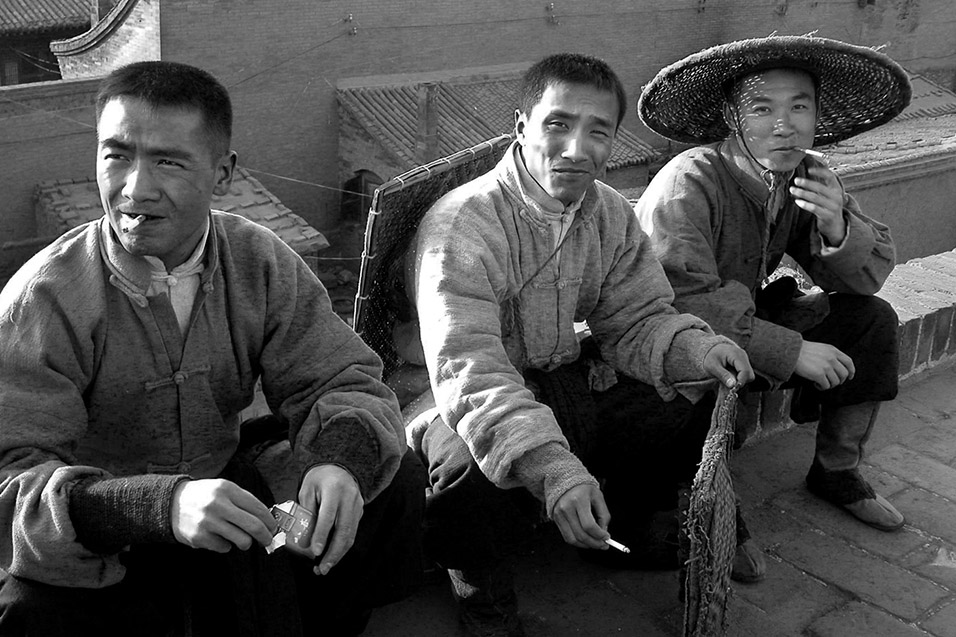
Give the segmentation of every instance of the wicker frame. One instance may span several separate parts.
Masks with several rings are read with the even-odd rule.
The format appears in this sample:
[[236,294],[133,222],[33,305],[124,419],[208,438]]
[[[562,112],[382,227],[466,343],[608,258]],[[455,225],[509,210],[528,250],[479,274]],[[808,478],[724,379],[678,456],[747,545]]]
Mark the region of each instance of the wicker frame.
[[393,178],[376,189],[369,212],[353,316],[353,328],[384,361],[386,377],[403,362],[393,347],[391,331],[396,319],[408,317],[411,313],[404,285],[404,256],[426,211],[445,193],[489,171],[503,155],[512,140],[511,135],[503,135],[413,169]]

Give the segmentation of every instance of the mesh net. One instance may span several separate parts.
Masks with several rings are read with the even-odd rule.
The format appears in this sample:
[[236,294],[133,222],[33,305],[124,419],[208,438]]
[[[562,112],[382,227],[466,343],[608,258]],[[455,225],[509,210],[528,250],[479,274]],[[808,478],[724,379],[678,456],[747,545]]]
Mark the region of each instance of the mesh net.
[[685,584],[684,637],[714,637],[725,634],[725,614],[730,586],[730,574],[736,548],[735,496],[729,469],[729,460],[736,416],[737,391],[721,387],[702,454],[702,460],[692,486],[685,525],[689,541],[689,558],[687,562]]
[[405,173],[388,181],[376,190],[369,213],[353,319],[354,329],[384,361],[386,378],[403,363],[394,346],[392,332],[396,321],[408,321],[412,315],[412,309],[405,290],[404,271],[405,254],[426,211],[445,193],[489,171],[503,155],[511,140],[510,135],[503,135]]

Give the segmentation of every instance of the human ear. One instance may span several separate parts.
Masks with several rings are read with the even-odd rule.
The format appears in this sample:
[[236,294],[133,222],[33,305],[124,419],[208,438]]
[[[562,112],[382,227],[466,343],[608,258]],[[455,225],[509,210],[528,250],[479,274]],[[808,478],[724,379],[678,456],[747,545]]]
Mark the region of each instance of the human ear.
[[221,196],[228,193],[233,181],[238,156],[236,152],[229,150],[217,160],[216,169],[217,178],[214,188],[214,194]]
[[514,120],[515,124],[514,128],[516,137],[520,140],[523,139],[524,134],[524,130],[527,123],[527,119],[523,113],[520,110],[516,109],[514,113]]
[[722,110],[723,119],[728,128],[733,132],[738,132],[738,127],[737,120],[735,116],[734,108],[731,104],[724,102]]

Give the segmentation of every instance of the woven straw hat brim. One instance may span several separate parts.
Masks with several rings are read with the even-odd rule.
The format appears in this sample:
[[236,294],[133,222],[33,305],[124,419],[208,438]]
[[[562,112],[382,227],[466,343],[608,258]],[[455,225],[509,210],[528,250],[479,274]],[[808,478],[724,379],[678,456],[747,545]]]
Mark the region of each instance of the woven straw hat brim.
[[742,40],[712,47],[687,57],[663,69],[644,87],[638,102],[638,113],[644,124],[657,133],[674,141],[698,144],[723,140],[730,131],[723,118],[724,87],[727,82],[759,70],[786,67],[799,68],[814,74],[818,81],[819,111],[814,147],[844,140],[885,123],[903,111],[910,102],[912,91],[905,69],[885,55],[872,49],[830,39],[810,36],[772,36],[764,38]]

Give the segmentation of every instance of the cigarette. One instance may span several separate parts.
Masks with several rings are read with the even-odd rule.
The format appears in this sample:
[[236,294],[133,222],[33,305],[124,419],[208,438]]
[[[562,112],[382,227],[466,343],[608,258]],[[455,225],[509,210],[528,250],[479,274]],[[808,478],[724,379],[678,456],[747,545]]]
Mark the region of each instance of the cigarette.
[[811,149],[807,149],[797,148],[801,151],[808,155],[819,158],[824,160],[828,158],[828,156],[822,152]]
[[127,233],[134,229],[139,225],[146,219],[145,215],[140,214],[135,217],[125,225],[122,232]]
[[610,538],[604,540],[607,545],[620,551],[624,553],[630,553],[630,549],[626,546]]

